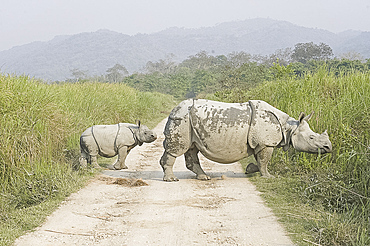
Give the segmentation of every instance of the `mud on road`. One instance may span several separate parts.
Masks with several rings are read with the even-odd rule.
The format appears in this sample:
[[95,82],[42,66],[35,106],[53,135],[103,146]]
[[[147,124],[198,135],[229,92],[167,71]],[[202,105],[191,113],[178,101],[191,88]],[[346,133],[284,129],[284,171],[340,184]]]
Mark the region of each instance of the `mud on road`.
[[202,168],[213,178],[209,181],[200,181],[195,179],[195,175],[185,168],[184,156],[177,158],[174,168],[174,172],[180,180],[179,182],[162,182],[163,173],[159,163],[163,150],[162,143],[164,138],[162,131],[167,120],[163,120],[154,130],[158,134],[158,138],[155,142],[134,148],[128,156],[126,162],[129,169],[125,170],[104,170],[101,175],[94,179],[84,188],[68,197],[54,213],[48,217],[45,223],[34,231],[27,234],[17,239],[14,245],[35,245],[39,246],[52,245],[105,245],[109,246],[120,245],[251,245],[266,245],[270,246],[293,245],[269,208],[265,206],[256,189],[246,177],[239,163],[221,165],[200,157]]

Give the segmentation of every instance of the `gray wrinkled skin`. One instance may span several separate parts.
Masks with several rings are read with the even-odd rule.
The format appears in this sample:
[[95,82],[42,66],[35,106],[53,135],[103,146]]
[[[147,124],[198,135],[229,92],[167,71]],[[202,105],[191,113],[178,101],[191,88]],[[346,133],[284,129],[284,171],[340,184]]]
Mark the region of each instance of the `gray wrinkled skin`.
[[174,108],[169,116],[164,132],[165,138],[163,145],[165,150],[161,158],[160,163],[164,172],[163,181],[178,181],[173,172],[173,165],[177,157],[184,154],[187,168],[195,173],[198,179],[205,180],[211,179],[202,169],[197,155],[199,151],[207,158],[213,161],[221,163],[232,163],[253,154],[257,162],[256,167],[249,166],[248,173],[259,171],[263,177],[271,177],[267,170],[267,165],[271,158],[273,149],[282,147],[285,151],[292,145],[296,150],[311,153],[327,153],[332,151],[332,146],[326,131],[321,134],[316,133],[311,130],[307,122],[313,114],[306,117],[302,112],[297,120],[263,101],[257,100],[252,100],[245,103],[225,103],[201,99],[197,100],[188,99],[182,102]]
[[140,120],[137,124],[121,123],[113,125],[96,125],[85,130],[80,137],[80,146],[81,156],[79,160],[82,167],[86,167],[87,163],[91,164],[95,167],[99,167],[97,160],[97,155],[109,158],[118,155],[117,161],[112,165],[117,170],[129,168],[125,164],[125,160],[130,151],[137,145],[142,145],[144,142],[147,143],[153,142],[157,137],[155,133],[146,126],[140,124]]

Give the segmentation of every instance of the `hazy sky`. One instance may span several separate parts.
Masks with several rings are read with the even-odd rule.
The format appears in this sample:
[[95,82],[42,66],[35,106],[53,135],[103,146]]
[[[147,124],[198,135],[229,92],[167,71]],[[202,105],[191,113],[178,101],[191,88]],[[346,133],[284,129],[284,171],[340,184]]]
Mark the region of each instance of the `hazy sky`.
[[370,31],[370,0],[38,0],[37,0],[0,0],[0,51],[8,49],[14,46],[25,44],[35,41],[47,41],[58,35],[69,35],[84,32],[93,32],[99,29],[107,29],[125,34],[134,35],[138,33],[151,33],[175,26],[189,28],[195,28],[215,25],[222,22],[242,20],[254,18],[268,18],[287,21],[300,26],[324,29],[334,32],[339,32],[350,29],[365,31]]

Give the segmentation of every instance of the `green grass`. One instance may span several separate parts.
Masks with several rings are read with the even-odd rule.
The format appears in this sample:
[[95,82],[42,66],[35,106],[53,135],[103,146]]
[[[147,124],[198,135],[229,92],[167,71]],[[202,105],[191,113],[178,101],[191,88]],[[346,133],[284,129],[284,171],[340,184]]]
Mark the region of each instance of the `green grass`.
[[[302,179],[304,175],[302,177],[294,176],[281,176],[277,175],[276,178],[268,179],[261,178],[259,174],[253,174],[248,177],[262,194],[261,195],[268,205],[279,219],[279,222],[283,224],[288,234],[296,245],[308,246],[317,244],[322,245],[369,245],[369,236],[366,227],[366,219],[363,218],[364,214],[359,214],[359,209],[355,208],[347,212],[330,211],[324,206],[320,202],[316,204],[305,197],[304,194],[309,188]],[[243,161],[245,166],[248,163]]]
[[166,116],[175,103],[171,97],[156,93],[142,93],[123,84],[115,84],[87,82],[83,83],[48,84],[25,76],[0,75],[0,186],[1,190],[0,201],[0,245],[9,245],[18,236],[40,224],[51,211],[67,196],[83,186],[88,179],[95,173],[91,170],[78,170],[79,144],[79,137],[84,130],[94,124],[116,124],[120,122],[134,123],[138,119],[149,127],[153,127]]
[[55,167],[64,174],[55,174],[55,171],[49,172],[43,170],[36,173],[43,177],[34,177],[23,180],[19,178],[12,189],[7,191],[6,201],[2,201],[2,206],[0,228],[0,245],[10,245],[16,238],[33,229],[43,223],[46,217],[52,213],[67,196],[81,188],[85,185],[87,180],[94,175],[94,171],[77,172],[67,167]]
[[246,93],[237,93],[238,97],[234,100],[231,92],[227,101],[246,101],[250,99],[263,99],[296,119],[301,111],[308,113],[315,110],[315,114],[309,123],[312,130],[320,133],[327,129],[333,145],[333,153],[324,155],[301,153],[291,150],[285,153],[280,149],[274,151],[273,157],[269,166],[270,173],[274,174],[277,178],[269,180],[252,177],[251,179],[263,193],[265,199],[279,217],[298,245],[314,245],[310,242],[322,245],[370,245],[370,127],[370,73],[355,73],[338,76],[331,74],[323,67],[317,73],[308,75],[303,78],[291,78],[266,83]]

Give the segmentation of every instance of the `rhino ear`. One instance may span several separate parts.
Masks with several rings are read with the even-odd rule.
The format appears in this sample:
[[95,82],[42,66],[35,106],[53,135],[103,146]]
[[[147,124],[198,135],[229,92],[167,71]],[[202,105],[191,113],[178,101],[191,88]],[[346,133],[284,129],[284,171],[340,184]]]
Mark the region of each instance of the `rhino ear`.
[[303,121],[301,120],[309,121],[313,115],[314,113],[314,111],[312,111],[312,113],[306,116],[305,113],[301,112],[298,118],[298,121],[301,122]]
[[306,116],[304,112],[301,112],[298,118],[298,121],[301,122]]
[[141,123],[140,120],[136,120],[136,124],[140,127]]
[[314,111],[312,111],[311,114],[307,115],[309,116],[304,117],[305,122],[306,121],[309,121],[312,117],[314,113]]

